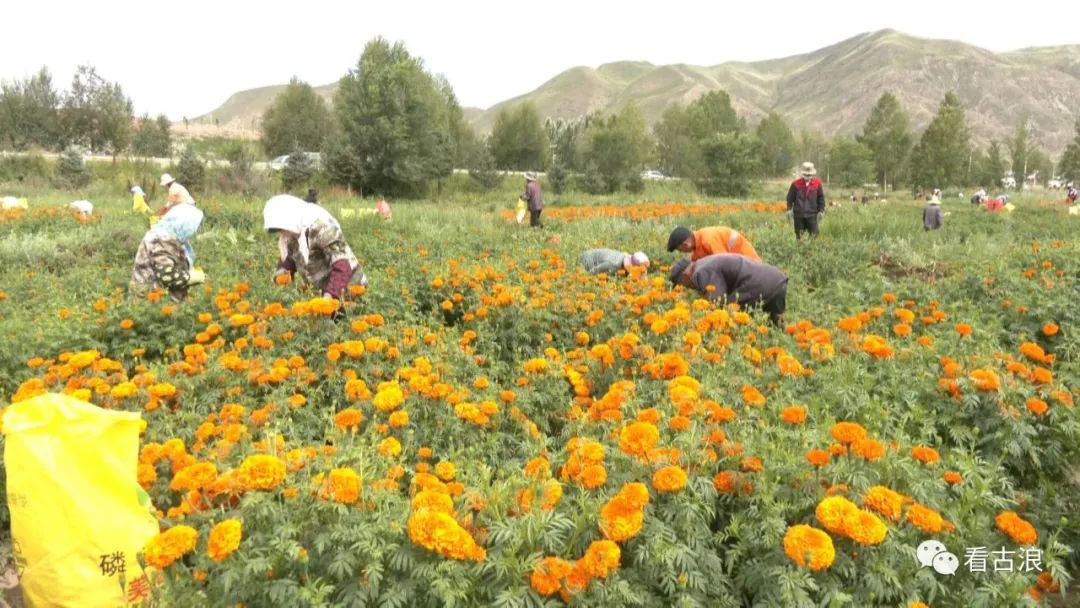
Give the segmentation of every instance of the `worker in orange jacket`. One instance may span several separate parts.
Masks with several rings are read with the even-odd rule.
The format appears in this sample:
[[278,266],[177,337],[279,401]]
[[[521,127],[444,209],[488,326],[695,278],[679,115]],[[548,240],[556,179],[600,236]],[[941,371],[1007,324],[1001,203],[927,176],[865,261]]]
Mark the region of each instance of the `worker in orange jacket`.
[[692,231],[688,228],[680,226],[673,230],[668,238],[667,249],[670,253],[676,249],[691,253],[690,258],[694,261],[710,255],[726,253],[738,254],[758,262],[763,261],[750,242],[739,232],[729,227],[710,227]]

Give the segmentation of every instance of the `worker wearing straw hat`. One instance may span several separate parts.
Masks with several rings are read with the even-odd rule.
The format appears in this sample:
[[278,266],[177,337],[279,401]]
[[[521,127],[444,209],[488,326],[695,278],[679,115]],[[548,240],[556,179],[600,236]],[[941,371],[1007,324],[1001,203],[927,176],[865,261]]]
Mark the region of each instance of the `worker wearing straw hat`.
[[826,205],[822,182],[816,176],[816,171],[812,162],[803,162],[800,168],[800,177],[791,184],[787,197],[787,216],[793,219],[796,236],[800,241],[804,232],[809,232],[811,236],[817,236],[819,232],[819,221],[824,213]]
[[183,204],[188,204],[195,205],[196,202],[185,187],[176,181],[174,177],[167,173],[161,176],[160,185],[168,188],[168,192],[166,204],[158,213],[163,215],[176,205]]
[[520,198],[526,202],[530,217],[530,227],[541,227],[540,220],[540,216],[543,210],[543,198],[537,174],[533,172],[526,172],[525,177],[526,184],[524,193]]

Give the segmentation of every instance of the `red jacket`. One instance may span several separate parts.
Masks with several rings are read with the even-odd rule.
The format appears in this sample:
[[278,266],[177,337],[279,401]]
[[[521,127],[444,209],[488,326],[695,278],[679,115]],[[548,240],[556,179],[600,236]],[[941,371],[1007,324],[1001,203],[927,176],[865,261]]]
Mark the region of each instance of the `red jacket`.
[[798,217],[812,217],[825,211],[825,199],[822,182],[816,177],[812,177],[808,183],[804,178],[797,179],[791,184],[787,197],[787,209]]

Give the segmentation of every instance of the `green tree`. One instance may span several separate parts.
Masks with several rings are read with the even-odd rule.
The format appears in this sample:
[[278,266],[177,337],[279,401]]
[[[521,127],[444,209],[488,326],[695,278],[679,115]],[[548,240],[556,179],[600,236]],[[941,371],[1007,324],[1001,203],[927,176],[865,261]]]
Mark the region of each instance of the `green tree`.
[[588,114],[584,116],[568,120],[560,118],[556,119],[547,119],[544,125],[548,140],[552,147],[552,165],[561,165],[568,171],[574,170],[578,171],[582,170],[581,153],[584,143],[584,136],[592,122],[594,115]]
[[927,188],[944,188],[948,186],[961,184],[964,180],[970,160],[969,134],[963,107],[955,92],[949,91],[945,96],[937,113],[921,136],[912,154],[912,174],[916,186]]
[[909,130],[909,119],[896,97],[887,91],[880,96],[866,121],[860,134],[856,136],[857,141],[870,149],[876,175],[875,179],[887,192],[889,184],[899,182],[902,178],[912,146],[912,135]]
[[326,102],[315,90],[312,86],[293,77],[283,91],[276,96],[273,102],[263,113],[261,127],[261,137],[263,148],[270,157],[287,154],[297,149],[308,151],[321,150],[332,127],[332,117]]
[[194,147],[189,144],[184,149],[176,165],[172,167],[170,173],[191,192],[202,191],[205,184],[206,172],[206,166],[202,159],[200,159]]
[[59,93],[54,89],[49,71],[43,67],[38,73],[23,81],[17,80],[0,84],[0,147],[16,150],[25,150],[32,147],[52,149],[58,145],[60,132],[59,111],[61,100]]
[[797,142],[796,162],[800,164],[803,162],[809,162],[813,163],[820,173],[827,169],[827,158],[829,146],[828,143],[820,133],[809,131],[802,131]]
[[1030,154],[1034,144],[1028,125],[1028,120],[1025,118],[1019,121],[1013,135],[1008,142],[1008,147],[1011,160],[1011,167],[1017,183],[1017,189],[1022,189],[1025,179],[1030,172],[1028,167]]
[[702,154],[703,142],[718,133],[737,133],[745,127],[738,117],[731,103],[730,97],[725,91],[714,91],[704,95],[686,106],[673,106],[666,111],[661,119],[654,127],[657,157],[660,166],[667,174],[693,178],[703,175],[706,171]]
[[545,160],[548,153],[549,142],[535,103],[526,102],[513,107],[502,109],[497,116],[489,140],[489,146],[497,168],[509,170],[537,170],[545,168]]
[[88,146],[91,150],[105,152],[115,157],[127,148],[133,135],[133,103],[125,96],[119,83],[108,82],[100,76],[92,66],[84,65],[77,68],[71,87],[64,100],[62,111],[62,122],[67,143]]
[[388,195],[414,194],[425,189],[431,180],[449,176],[453,164],[446,161],[452,147],[450,111],[445,92],[440,90],[436,79],[425,70],[421,59],[412,57],[401,42],[392,44],[377,37],[366,45],[357,67],[342,79],[335,95],[334,109],[341,135],[326,148],[328,169],[332,178],[360,189]]
[[316,168],[315,164],[309,156],[302,149],[298,148],[288,155],[282,174],[282,182],[284,189],[291,190],[299,186],[309,184],[316,172]]
[[156,120],[151,120],[148,115],[144,114],[135,130],[132,142],[132,151],[139,156],[161,158],[170,156],[172,143],[170,122],[165,115],[159,115]]
[[772,177],[790,174],[795,162],[795,152],[796,148],[794,135],[782,117],[777,112],[772,112],[758,124],[756,131],[757,137],[761,144],[761,151],[762,155],[760,163],[763,175]]
[[858,187],[874,179],[875,168],[872,150],[867,146],[852,138],[840,136],[835,138],[830,145],[827,162],[829,183],[838,184],[842,187]]
[[992,140],[988,146],[985,156],[981,157],[974,179],[974,185],[978,185],[984,188],[994,189],[998,186],[1006,170],[1006,165],[1002,155],[1001,144],[996,140]]
[[743,133],[730,132],[726,133],[716,133],[701,142],[701,153],[703,164],[703,172],[695,180],[699,188],[708,195],[721,196],[744,196],[750,192],[753,178],[759,170],[758,164],[760,144],[755,137]]
[[1039,183],[1044,184],[1053,177],[1053,164],[1051,159],[1044,149],[1033,143],[1028,153],[1027,174],[1037,173]]
[[89,184],[91,176],[84,162],[81,152],[74,148],[69,147],[62,153],[57,162],[56,171],[57,187],[71,189],[81,188]]
[[1057,171],[1058,175],[1074,182],[1080,182],[1080,118],[1078,118],[1075,124],[1075,135],[1073,139],[1066,147],[1059,161]]
[[633,177],[640,177],[640,172],[648,158],[652,146],[643,117],[634,103],[630,102],[613,116],[596,120],[588,131],[584,156],[587,162],[595,164],[605,184],[605,192],[613,192],[632,185]]
[[470,177],[478,186],[483,191],[490,191],[500,184],[503,180],[504,174],[496,169],[495,162],[488,145],[479,145],[474,152],[469,168],[469,173]]

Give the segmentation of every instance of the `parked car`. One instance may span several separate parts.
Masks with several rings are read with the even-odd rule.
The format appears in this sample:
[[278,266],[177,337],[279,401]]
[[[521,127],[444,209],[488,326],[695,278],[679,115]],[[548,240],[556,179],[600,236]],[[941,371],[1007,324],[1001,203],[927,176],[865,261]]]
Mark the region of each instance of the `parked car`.
[[[268,166],[271,171],[278,171],[282,170],[286,167],[289,155],[283,155],[275,158],[269,162]],[[321,168],[321,154],[316,152],[306,152],[304,153],[316,168]]]
[[641,177],[643,180],[647,180],[651,181],[668,179],[668,177],[661,172],[657,170],[646,170],[641,173]]

